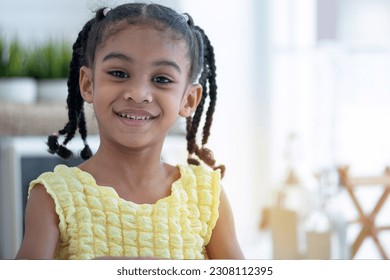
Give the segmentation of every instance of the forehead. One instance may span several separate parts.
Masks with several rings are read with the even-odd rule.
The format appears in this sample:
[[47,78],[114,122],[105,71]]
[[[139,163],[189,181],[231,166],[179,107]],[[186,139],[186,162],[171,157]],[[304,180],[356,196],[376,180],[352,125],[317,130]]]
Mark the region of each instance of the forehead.
[[104,41],[96,51],[96,57],[103,53],[111,51],[134,52],[145,55],[145,58],[150,58],[158,56],[165,56],[174,57],[177,59],[183,59],[188,60],[187,56],[188,50],[185,42],[170,29],[159,26],[147,24],[137,25],[132,25],[125,23],[117,25],[114,29],[112,28],[109,30]]

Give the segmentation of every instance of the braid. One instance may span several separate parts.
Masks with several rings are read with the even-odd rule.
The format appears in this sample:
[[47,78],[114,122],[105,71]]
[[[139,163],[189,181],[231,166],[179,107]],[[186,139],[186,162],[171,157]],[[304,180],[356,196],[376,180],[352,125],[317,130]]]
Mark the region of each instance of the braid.
[[193,154],[197,150],[196,137],[196,136],[201,119],[201,118],[204,108],[205,101],[207,97],[207,92],[203,91],[201,99],[193,117],[188,117],[187,120],[187,138],[188,144],[187,144],[189,155]]
[[[187,117],[187,149],[189,153],[188,163],[198,165],[201,163],[194,156],[194,154],[201,160],[215,169],[220,169],[223,177],[226,168],[223,165],[215,166],[215,160],[212,151],[204,147],[208,141],[209,136],[216,104],[217,95],[216,72],[214,49],[204,31],[199,26],[192,26],[198,42],[204,43],[203,52],[203,71],[202,71],[199,79],[199,83],[203,88],[201,100],[197,108],[193,117]],[[203,128],[202,146],[200,149],[196,142],[196,137],[206,102],[207,97],[209,97],[208,108],[206,112],[206,119]]]
[[206,144],[210,135],[210,130],[212,122],[216,104],[217,93],[216,76],[216,68],[215,63],[214,50],[207,36],[201,28],[197,27],[197,28],[201,33],[203,37],[204,43],[206,47],[205,56],[205,67],[207,67],[209,88],[209,96],[210,100],[208,109],[206,113],[206,121],[203,130],[202,146]]
[[[80,67],[86,63],[85,58],[85,48],[90,30],[96,19],[92,19],[85,24],[83,28],[79,33],[77,39],[73,45],[73,49],[72,58],[69,67],[69,73],[67,82],[68,90],[67,104],[68,114],[68,121],[64,128],[60,130],[56,133],[48,137],[47,145],[48,145],[50,153],[55,153],[66,159],[72,156],[73,154],[66,146],[74,137],[78,127],[85,145],[82,155],[84,159],[89,158],[92,154],[86,142],[86,138],[87,132],[83,107],[84,101],[80,93],[79,82],[79,73]],[[61,145],[57,142],[60,135],[66,136]]]

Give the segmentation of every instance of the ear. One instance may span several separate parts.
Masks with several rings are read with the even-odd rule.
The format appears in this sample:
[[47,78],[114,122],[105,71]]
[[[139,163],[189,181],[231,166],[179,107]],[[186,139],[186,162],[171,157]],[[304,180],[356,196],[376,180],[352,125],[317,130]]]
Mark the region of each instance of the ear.
[[93,84],[92,69],[85,66],[80,67],[79,80],[80,91],[82,98],[88,103],[92,103],[93,99]]
[[185,93],[183,98],[179,115],[185,118],[191,116],[195,111],[197,107],[201,100],[202,94],[202,86],[199,84],[192,84],[190,85],[189,85]]

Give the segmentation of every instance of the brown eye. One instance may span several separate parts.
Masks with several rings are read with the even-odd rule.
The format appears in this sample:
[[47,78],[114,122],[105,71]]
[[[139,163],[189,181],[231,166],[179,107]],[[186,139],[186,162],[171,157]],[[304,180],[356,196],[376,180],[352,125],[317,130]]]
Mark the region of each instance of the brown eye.
[[122,71],[116,70],[114,71],[110,71],[109,74],[115,77],[123,79],[126,78],[130,77],[129,76],[128,74]]
[[165,77],[161,76],[156,76],[158,77],[155,77],[151,80],[154,82],[160,84],[169,84],[173,82],[173,81]]

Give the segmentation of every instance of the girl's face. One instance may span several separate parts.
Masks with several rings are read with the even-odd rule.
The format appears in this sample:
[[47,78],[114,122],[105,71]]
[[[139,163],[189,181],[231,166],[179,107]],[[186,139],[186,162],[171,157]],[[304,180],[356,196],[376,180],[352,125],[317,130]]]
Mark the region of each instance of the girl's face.
[[201,98],[201,86],[188,83],[189,60],[186,55],[188,47],[181,41],[175,40],[170,30],[161,31],[148,26],[128,26],[110,37],[96,52],[93,70],[83,66],[80,71],[80,87],[84,100],[93,105],[98,124],[102,142],[106,140],[121,146],[135,149],[147,146],[156,146],[161,147],[166,134],[179,115],[186,118],[193,113]]

